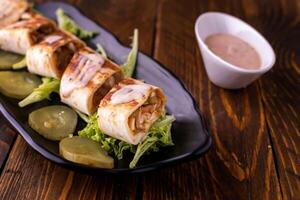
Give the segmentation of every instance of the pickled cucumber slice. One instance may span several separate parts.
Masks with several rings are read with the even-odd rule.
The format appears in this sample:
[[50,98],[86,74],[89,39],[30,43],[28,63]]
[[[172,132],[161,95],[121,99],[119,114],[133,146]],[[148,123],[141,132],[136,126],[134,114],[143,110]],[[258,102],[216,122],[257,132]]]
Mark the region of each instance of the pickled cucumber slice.
[[13,53],[0,50],[0,70],[11,69],[14,64],[20,62],[24,57],[24,56],[17,54]]
[[35,75],[31,74],[27,72],[19,72],[5,71],[1,71],[0,74],[0,92],[4,94],[6,96],[18,99],[22,99],[29,95],[36,88],[41,84],[41,81],[39,77]]
[[50,140],[58,141],[62,139],[67,137],[74,132],[77,124],[77,115],[73,110],[68,107],[59,105],[54,105],[56,106],[49,106],[38,109],[29,114],[29,125],[37,132],[44,137]]
[[114,161],[112,157],[108,156],[107,152],[101,148],[100,144],[94,141],[87,138],[76,136],[67,138],[61,140],[59,146],[60,154],[66,159],[73,162],[82,164],[95,167],[104,168],[113,168],[114,164]]

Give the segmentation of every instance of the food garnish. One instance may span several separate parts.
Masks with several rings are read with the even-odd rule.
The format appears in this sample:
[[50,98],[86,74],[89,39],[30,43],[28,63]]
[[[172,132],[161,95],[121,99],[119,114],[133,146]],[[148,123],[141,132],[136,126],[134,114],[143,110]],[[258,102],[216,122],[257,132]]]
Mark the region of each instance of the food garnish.
[[23,56],[15,53],[4,51],[0,50],[0,70],[5,70],[13,68],[13,67],[15,64],[20,62],[21,60],[22,62]]
[[105,150],[110,154],[114,156],[118,159],[123,159],[123,155],[125,151],[129,151],[134,153],[134,157],[130,164],[130,168],[134,168],[141,157],[147,153],[151,152],[155,152],[159,151],[160,147],[171,146],[173,145],[171,134],[171,130],[172,122],[175,121],[175,117],[173,116],[163,114],[152,126],[149,131],[149,134],[145,137],[143,141],[137,145],[133,145],[106,135],[99,129],[97,121],[97,115],[95,114],[91,116],[87,125],[84,129],[78,132],[79,137],[86,137],[100,143],[101,147]]
[[104,58],[108,58],[107,55],[106,51],[105,50],[102,46],[101,44],[97,43],[96,48],[97,46],[97,50]]
[[83,164],[95,167],[106,168],[113,168],[114,164],[114,162],[113,158],[108,155],[107,152],[100,147],[99,143],[96,142],[87,138],[83,138],[78,136],[72,136],[74,137],[69,137],[64,139],[60,141],[59,148],[60,153],[64,158],[68,160],[76,163]]
[[27,72],[23,72],[1,71],[0,74],[0,92],[4,94],[6,96],[18,99],[22,99],[28,95],[37,88],[40,83],[41,83],[40,78],[33,74],[31,74]]
[[60,81],[53,78],[43,77],[42,80],[42,84],[41,84],[36,88],[35,88],[31,94],[30,94],[24,99],[20,102],[19,101],[19,106],[22,107],[24,107],[30,104],[41,101],[47,99],[49,99],[51,93],[56,92],[57,92],[58,94],[59,90]]
[[137,59],[138,51],[138,29],[134,29],[134,32],[132,44],[132,48],[128,55],[126,62],[122,65],[123,70],[125,77],[132,77],[135,67]]
[[12,68],[15,70],[25,68],[27,65],[26,61],[26,57],[23,57],[23,59],[16,63],[12,65]]
[[59,105],[55,105],[53,106],[49,106],[38,109],[29,114],[29,125],[38,133],[44,137],[50,140],[58,141],[69,136],[69,135],[74,133],[77,123],[77,114],[70,108],[65,106]]
[[90,39],[91,38],[98,34],[98,33],[90,31],[88,31],[82,28],[72,19],[66,14],[62,8],[58,8],[60,9],[57,9],[56,14],[59,28],[60,28],[73,34],[84,40]]
[[[96,44],[97,50],[93,50],[76,37],[85,40],[93,37],[98,33],[82,29],[62,8],[58,8],[56,14],[59,28],[50,20],[38,14],[31,14],[28,19],[23,19],[24,26],[31,23],[35,25],[32,29],[26,29],[30,36],[37,36],[25,38],[27,42],[25,46],[9,45],[3,49],[27,55],[26,56],[0,51],[0,69],[22,69],[26,67],[30,72],[40,75],[41,79],[37,76],[24,71],[6,71],[0,72],[0,92],[7,96],[23,100],[18,103],[21,107],[50,98],[51,93],[60,93],[60,100],[71,107],[59,105],[49,106],[41,108],[30,113],[28,121],[32,129],[45,138],[54,141],[60,141],[59,148],[61,156],[70,161],[95,167],[114,168],[114,157],[122,160],[126,151],[134,154],[129,166],[134,169],[142,156],[151,152],[158,152],[162,147],[174,145],[171,136],[172,123],[176,120],[174,116],[166,115],[165,110],[166,97],[161,89],[157,87],[132,78],[138,58],[138,29],[134,29],[131,49],[124,64],[119,66],[108,58],[106,51],[100,44]],[[87,123],[86,127],[78,132],[78,136],[73,136],[77,125],[78,116]],[[111,126],[110,119],[116,116],[114,123],[125,124],[126,130],[121,132],[123,126]],[[118,111],[127,112],[129,116],[122,117]],[[44,22],[43,26],[38,26],[38,20]],[[10,30],[4,30],[5,34],[11,34]],[[134,106],[130,107],[129,102],[135,102]],[[15,42],[23,37],[19,35]],[[126,86],[120,86],[123,80]],[[98,117],[95,111],[98,107]],[[109,103],[114,106],[106,107]],[[106,97],[110,92],[112,96]],[[47,59],[50,54],[52,59]],[[123,103],[123,106],[115,106]],[[128,109],[124,109],[126,103]],[[139,139],[134,137],[140,135]]]

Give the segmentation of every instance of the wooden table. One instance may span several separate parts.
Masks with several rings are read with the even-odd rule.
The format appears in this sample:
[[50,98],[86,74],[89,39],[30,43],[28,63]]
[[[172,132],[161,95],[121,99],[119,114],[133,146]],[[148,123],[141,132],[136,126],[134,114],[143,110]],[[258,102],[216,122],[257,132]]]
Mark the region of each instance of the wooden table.
[[[209,124],[214,143],[211,150],[202,158],[165,169],[134,176],[91,176],[68,170],[48,161],[29,147],[0,114],[0,199],[150,199],[300,199],[300,57],[300,1],[294,0],[201,0],[167,0],[163,1],[153,0],[110,0],[68,0],[67,2],[74,4],[88,17],[100,23],[118,37],[121,42],[128,45],[134,28],[140,28],[140,50],[161,62],[183,80],[196,99]],[[277,62],[271,71],[245,89],[234,91],[225,90],[215,86],[208,80],[194,34],[194,24],[197,16],[206,11],[220,11],[232,14],[244,20],[254,26],[270,41],[276,52]]]

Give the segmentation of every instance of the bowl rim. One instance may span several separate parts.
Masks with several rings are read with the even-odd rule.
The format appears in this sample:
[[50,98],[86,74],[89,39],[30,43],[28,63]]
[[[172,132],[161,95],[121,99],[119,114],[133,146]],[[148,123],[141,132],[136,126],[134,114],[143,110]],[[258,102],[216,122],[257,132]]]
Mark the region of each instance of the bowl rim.
[[[221,12],[206,12],[202,14],[201,14],[196,20],[194,28],[196,36],[198,42],[204,50],[205,51],[212,56],[212,58],[216,60],[231,70],[245,74],[261,74],[266,72],[270,70],[274,65],[276,60],[276,56],[274,50],[270,44],[260,32],[259,32],[253,27],[244,21],[234,16]],[[226,18],[232,21],[234,21],[242,24],[251,32],[261,41],[263,41],[264,45],[265,47],[266,45],[266,50],[270,52],[271,57],[269,63],[266,65],[262,66],[258,69],[247,69],[239,67],[228,62],[224,60],[211,51],[207,46],[200,35],[199,31],[200,25],[201,20],[205,20],[203,18],[207,16],[211,16],[209,17],[212,18],[217,15]],[[244,41],[248,43],[245,39]]]

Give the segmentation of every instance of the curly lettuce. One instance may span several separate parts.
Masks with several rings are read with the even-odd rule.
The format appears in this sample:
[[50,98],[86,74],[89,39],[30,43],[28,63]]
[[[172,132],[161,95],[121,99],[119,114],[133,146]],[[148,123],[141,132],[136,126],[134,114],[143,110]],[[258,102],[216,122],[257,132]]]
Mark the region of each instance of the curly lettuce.
[[139,160],[145,153],[150,152],[158,152],[161,146],[162,147],[175,145],[174,144],[172,140],[171,133],[172,122],[176,121],[175,120],[175,116],[165,115],[159,119],[154,123],[150,129],[148,134],[142,142],[138,144],[135,153],[133,160],[131,161],[129,166],[130,168],[134,168]]
[[43,77],[42,80],[42,84],[37,88],[28,96],[24,99],[18,104],[20,107],[24,107],[30,104],[41,101],[45,99],[49,99],[51,93],[54,92],[59,93],[59,91],[60,81],[53,78]]
[[82,137],[86,137],[95,141],[99,142],[104,150],[105,150],[110,154],[115,155],[118,159],[122,159],[123,157],[123,153],[125,150],[132,149],[133,145],[127,143],[116,139],[106,135],[99,129],[97,121],[97,115],[95,114],[91,116],[90,117],[87,126],[82,130],[78,132],[78,135]]
[[134,157],[129,166],[130,168],[134,168],[138,162],[141,157],[147,153],[151,152],[155,152],[159,151],[160,147],[162,147],[174,145],[172,141],[171,133],[171,129],[172,123],[176,117],[168,115],[164,115],[157,120],[152,126],[149,131],[149,133],[142,142],[137,145],[133,145],[106,135],[99,129],[97,121],[97,115],[95,114],[91,116],[87,125],[83,130],[79,131],[78,135],[82,137],[86,137],[95,141],[99,142],[104,150],[106,150],[109,154],[113,155],[119,159],[119,160],[123,158],[124,151],[129,151],[134,153]]
[[125,77],[132,77],[132,76],[134,72],[137,60],[138,52],[138,29],[134,29],[134,32],[132,44],[132,49],[128,55],[126,62],[122,65],[122,67]]
[[60,28],[73,34],[84,40],[90,39],[91,38],[98,34],[95,32],[85,30],[79,26],[76,22],[67,15],[62,8],[58,8],[56,11],[56,14],[59,28]]

